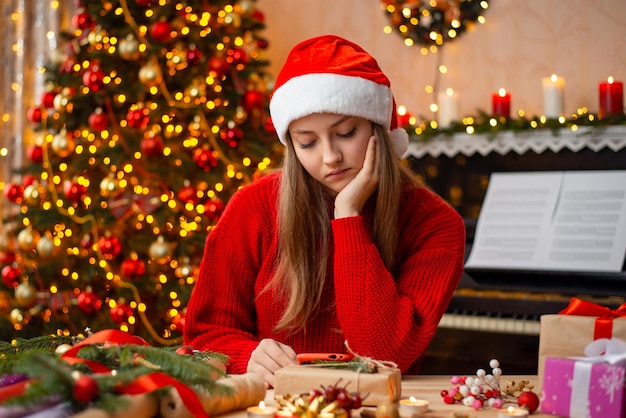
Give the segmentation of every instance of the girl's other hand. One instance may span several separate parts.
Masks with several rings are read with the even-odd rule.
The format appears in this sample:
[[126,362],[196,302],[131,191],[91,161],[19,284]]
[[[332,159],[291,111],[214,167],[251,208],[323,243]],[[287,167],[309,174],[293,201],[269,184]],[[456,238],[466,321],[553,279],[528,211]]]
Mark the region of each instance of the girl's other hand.
[[247,368],[247,372],[254,373],[260,376],[265,381],[267,388],[274,387],[274,373],[278,370],[286,366],[296,365],[296,353],[290,346],[283,344],[272,339],[263,339],[252,353]]

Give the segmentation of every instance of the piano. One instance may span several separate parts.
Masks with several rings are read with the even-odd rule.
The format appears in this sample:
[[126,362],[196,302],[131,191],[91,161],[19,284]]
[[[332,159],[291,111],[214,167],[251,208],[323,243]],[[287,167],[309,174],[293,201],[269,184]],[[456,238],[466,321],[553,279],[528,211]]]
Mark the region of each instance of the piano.
[[[557,313],[568,305],[572,297],[585,299],[613,309],[626,302],[626,267],[619,274],[527,271],[494,271],[466,270],[430,345],[420,370],[420,374],[474,374],[478,368],[487,368],[490,358],[497,358],[505,374],[537,374],[540,321],[541,315]],[[451,137],[438,137],[422,143],[410,143],[407,160],[410,168],[424,179],[429,186],[448,201],[464,217],[467,234],[467,255],[471,250],[476,222],[491,173],[509,171],[594,170],[626,170],[626,125],[597,129],[592,129],[583,134],[566,131],[557,134],[541,131],[520,134],[502,133],[494,136],[457,134]]]

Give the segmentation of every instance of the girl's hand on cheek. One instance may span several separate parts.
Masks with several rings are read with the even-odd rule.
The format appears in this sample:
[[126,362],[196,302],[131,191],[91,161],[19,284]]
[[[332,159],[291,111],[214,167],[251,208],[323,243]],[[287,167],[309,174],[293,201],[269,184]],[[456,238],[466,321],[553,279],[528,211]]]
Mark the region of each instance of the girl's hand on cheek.
[[369,140],[362,169],[357,174],[335,198],[335,219],[340,218],[359,215],[366,201],[374,192],[378,186],[379,176],[379,172],[376,155],[376,139],[373,135]]

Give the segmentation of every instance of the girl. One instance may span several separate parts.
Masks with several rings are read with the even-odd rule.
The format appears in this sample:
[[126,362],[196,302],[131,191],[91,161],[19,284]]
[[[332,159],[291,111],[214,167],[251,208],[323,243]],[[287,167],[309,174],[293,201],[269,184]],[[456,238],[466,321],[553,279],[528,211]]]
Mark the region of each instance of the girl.
[[293,47],[278,77],[270,103],[270,113],[280,141],[286,146],[282,172],[270,174],[241,189],[232,197],[215,229],[209,234],[199,275],[186,313],[185,343],[201,350],[212,350],[229,355],[228,373],[257,373],[272,387],[276,369],[295,364],[297,352],[346,352],[346,343],[358,355],[396,363],[403,373],[415,373],[463,272],[465,229],[461,218],[447,203],[416,181],[398,162],[408,147],[408,134],[399,127],[389,81],[373,58],[358,45],[330,34],[305,41]]

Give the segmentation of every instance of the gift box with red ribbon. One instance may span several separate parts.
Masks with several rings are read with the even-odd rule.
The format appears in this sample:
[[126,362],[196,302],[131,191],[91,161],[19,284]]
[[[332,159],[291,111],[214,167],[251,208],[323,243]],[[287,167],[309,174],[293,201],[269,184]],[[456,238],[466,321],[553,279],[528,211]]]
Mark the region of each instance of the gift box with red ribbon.
[[542,390],[541,412],[572,418],[626,418],[626,341],[618,339],[602,339],[596,340],[587,346],[585,350],[588,357],[576,357],[566,358],[546,357]]
[[576,298],[572,298],[569,305],[558,314],[542,315],[540,331],[538,367],[538,383],[543,381],[546,357],[571,357],[584,356],[585,347],[593,341],[602,338],[610,338],[614,337],[626,340],[626,303],[614,309]]

